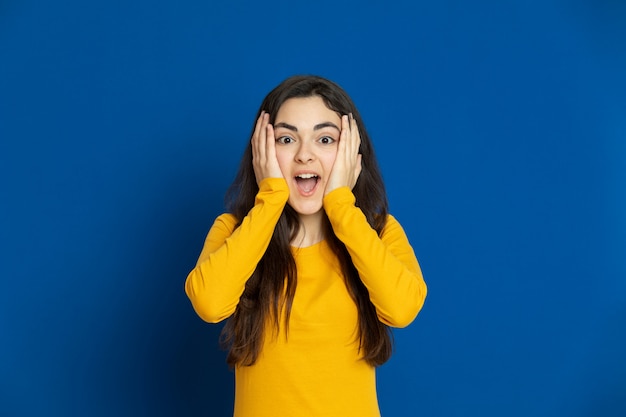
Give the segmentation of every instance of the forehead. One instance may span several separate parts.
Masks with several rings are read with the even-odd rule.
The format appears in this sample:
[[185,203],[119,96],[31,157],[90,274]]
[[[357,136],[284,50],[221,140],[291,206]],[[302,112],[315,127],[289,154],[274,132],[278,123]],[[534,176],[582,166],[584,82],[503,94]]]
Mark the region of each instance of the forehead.
[[337,123],[341,121],[340,115],[336,112],[328,108],[321,97],[317,96],[310,96],[312,97],[292,98],[287,100],[282,104],[277,113],[275,123],[282,122],[289,122],[292,124],[312,125],[328,121]]

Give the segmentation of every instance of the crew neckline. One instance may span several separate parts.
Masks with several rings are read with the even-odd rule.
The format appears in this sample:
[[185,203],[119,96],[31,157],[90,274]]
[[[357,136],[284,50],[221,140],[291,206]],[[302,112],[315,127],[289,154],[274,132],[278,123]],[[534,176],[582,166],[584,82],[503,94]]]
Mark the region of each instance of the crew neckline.
[[304,246],[302,247],[290,245],[291,249],[294,251],[305,251],[313,249],[317,247],[320,247],[325,241],[326,243],[326,239],[323,239],[318,242],[308,246]]

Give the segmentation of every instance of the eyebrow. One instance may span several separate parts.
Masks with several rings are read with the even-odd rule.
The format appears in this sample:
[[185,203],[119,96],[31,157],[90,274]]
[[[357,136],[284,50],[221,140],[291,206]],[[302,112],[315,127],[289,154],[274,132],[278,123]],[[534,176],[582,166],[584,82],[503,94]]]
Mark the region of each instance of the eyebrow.
[[[338,126],[331,122],[325,122],[317,124],[313,128],[313,130],[319,130],[327,127],[331,127],[334,128],[340,132],[342,132],[341,131]],[[292,131],[297,132],[298,132],[298,128],[294,126],[287,123],[281,122],[278,123],[273,126],[276,128],[285,128]]]

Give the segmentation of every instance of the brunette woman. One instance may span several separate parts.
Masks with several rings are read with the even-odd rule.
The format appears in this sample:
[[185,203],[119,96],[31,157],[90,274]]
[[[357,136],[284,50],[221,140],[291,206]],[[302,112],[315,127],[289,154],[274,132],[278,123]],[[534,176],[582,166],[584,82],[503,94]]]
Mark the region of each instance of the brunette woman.
[[228,319],[223,331],[223,341],[228,349],[228,362],[235,370],[235,417],[329,416],[346,417],[375,417],[380,415],[376,393],[375,368],[388,360],[392,351],[390,327],[403,327],[412,322],[423,305],[427,290],[416,257],[400,224],[389,214],[385,190],[371,142],[357,109],[345,91],[333,82],[317,76],[295,76],[284,81],[268,94],[261,105],[238,173],[227,195],[228,213],[218,216],[210,230],[197,264],[186,279],[186,292],[199,316],[207,322],[217,322]]

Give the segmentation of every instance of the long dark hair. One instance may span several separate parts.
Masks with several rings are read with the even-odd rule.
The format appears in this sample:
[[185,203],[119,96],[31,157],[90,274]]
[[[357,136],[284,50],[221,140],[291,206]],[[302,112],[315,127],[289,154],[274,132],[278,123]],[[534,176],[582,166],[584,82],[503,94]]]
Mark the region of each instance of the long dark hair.
[[[274,334],[278,334],[283,308],[285,313],[285,328],[288,332],[289,319],[297,282],[296,265],[289,246],[299,226],[299,216],[290,206],[286,205],[276,226],[267,250],[247,283],[234,313],[226,324],[222,332],[222,343],[229,350],[227,360],[230,366],[254,364],[262,347],[266,322],[273,323]],[[353,191],[356,198],[356,204],[362,210],[371,226],[380,234],[386,222],[388,211],[387,197],[372,145],[364,124],[355,105],[345,91],[335,83],[317,76],[294,76],[285,80],[267,95],[260,106],[255,121],[263,110],[270,114],[270,123],[274,124],[276,113],[287,99],[317,96],[321,97],[328,108],[342,115],[352,113],[357,123],[361,138],[362,170]],[[366,288],[360,279],[345,246],[334,234],[328,218],[324,216],[325,235],[329,244],[339,259],[345,279],[347,289],[358,309],[358,332],[359,346],[365,360],[374,367],[380,365],[388,360],[392,352],[392,342],[389,328],[379,320]],[[227,209],[241,222],[254,205],[255,197],[259,190],[252,165],[252,148],[250,142],[245,151],[236,177],[226,195]]]

